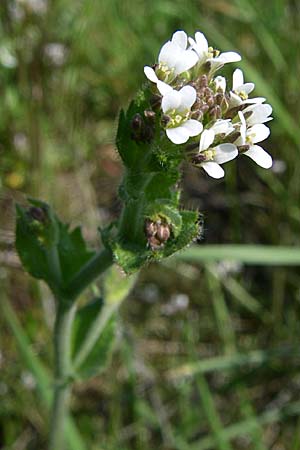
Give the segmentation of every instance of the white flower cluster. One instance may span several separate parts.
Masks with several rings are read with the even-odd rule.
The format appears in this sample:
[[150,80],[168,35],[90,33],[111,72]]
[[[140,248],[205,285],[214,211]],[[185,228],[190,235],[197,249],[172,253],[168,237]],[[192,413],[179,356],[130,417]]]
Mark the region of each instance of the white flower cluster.
[[222,164],[235,158],[241,153],[248,156],[263,168],[270,168],[272,164],[272,158],[258,143],[266,139],[270,133],[270,129],[263,124],[271,120],[272,107],[264,103],[266,98],[258,97],[250,98],[249,94],[254,90],[254,83],[245,83],[243,73],[240,69],[236,69],[233,74],[231,89],[227,87],[226,79],[222,76],[215,76],[216,71],[223,67],[225,63],[237,62],[241,60],[240,54],[233,52],[227,52],[221,53],[209,46],[205,36],[199,32],[195,33],[195,38],[189,38],[184,31],[177,31],[173,35],[171,40],[164,44],[159,53],[158,62],[153,67],[145,66],[144,73],[158,91],[161,98],[161,122],[169,139],[176,144],[184,144],[192,137],[192,143],[189,147],[198,148],[190,154],[190,159],[193,164],[202,167],[211,177],[220,178],[224,176]]

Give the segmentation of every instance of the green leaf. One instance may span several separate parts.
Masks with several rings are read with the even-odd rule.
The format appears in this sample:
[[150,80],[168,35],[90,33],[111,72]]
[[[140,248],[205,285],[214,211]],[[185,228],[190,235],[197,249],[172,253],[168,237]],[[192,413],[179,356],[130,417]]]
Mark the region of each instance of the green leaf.
[[137,142],[133,138],[132,133],[133,135],[132,121],[136,114],[140,114],[144,121],[143,112],[150,107],[144,91],[140,91],[135,100],[130,103],[127,111],[121,110],[119,117],[118,129],[116,139],[117,148],[120,155],[125,166],[132,169],[140,165],[140,161],[144,156],[150,146],[149,142]]
[[48,263],[49,245],[46,246],[43,237],[43,224],[39,222],[29,215],[29,211],[18,205],[16,207],[17,216],[16,233],[16,240],[15,245],[22,263],[27,272],[28,272],[34,277],[39,279],[50,280],[51,276],[50,275]]
[[73,358],[75,362],[82,346],[89,339],[91,344],[88,349],[82,362],[77,366],[75,375],[82,379],[86,379],[100,374],[107,366],[110,360],[112,352],[114,347],[117,321],[116,320],[116,314],[111,315],[102,329],[101,324],[104,311],[103,303],[102,299],[97,298],[92,302],[80,309],[77,313],[74,324],[73,331]]
[[80,268],[84,264],[94,255],[93,251],[87,249],[86,244],[82,236],[81,230],[80,226],[69,232],[69,226],[60,222],[59,223],[60,227],[58,250],[60,262],[63,278],[64,283],[67,284]]
[[17,205],[16,242],[16,248],[22,263],[24,267],[33,277],[45,280],[51,288],[63,288],[76,273],[84,263],[86,263],[95,253],[87,249],[79,227],[70,232],[68,225],[62,223],[57,217],[50,207],[46,203],[35,200],[29,200],[32,206],[27,208]]

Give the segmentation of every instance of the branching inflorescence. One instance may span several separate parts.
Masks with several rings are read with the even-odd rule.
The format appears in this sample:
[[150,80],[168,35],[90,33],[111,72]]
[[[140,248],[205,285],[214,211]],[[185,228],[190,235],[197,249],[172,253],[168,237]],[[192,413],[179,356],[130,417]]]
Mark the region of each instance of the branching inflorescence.
[[192,137],[194,142],[199,144],[188,156],[193,165],[202,167],[212,178],[220,178],[224,176],[224,170],[220,165],[235,158],[240,154],[244,154],[250,157],[260,166],[264,168],[270,168],[272,164],[272,158],[263,148],[256,144],[266,139],[270,133],[270,129],[263,123],[273,120],[270,116],[272,109],[270,105],[264,103],[266,98],[258,97],[250,98],[249,94],[254,90],[254,83],[245,83],[242,69],[236,69],[233,74],[231,89],[227,89],[226,79],[222,76],[215,76],[216,72],[227,63],[236,62],[241,60],[240,54],[233,52],[220,53],[209,46],[205,37],[200,31],[195,34],[195,39],[187,37],[185,31],[177,31],[167,43],[161,48],[158,58],[158,63],[152,67],[146,66],[144,70],[146,76],[153,84],[153,91],[160,94],[162,115],[161,123],[169,139],[176,144],[184,144]]

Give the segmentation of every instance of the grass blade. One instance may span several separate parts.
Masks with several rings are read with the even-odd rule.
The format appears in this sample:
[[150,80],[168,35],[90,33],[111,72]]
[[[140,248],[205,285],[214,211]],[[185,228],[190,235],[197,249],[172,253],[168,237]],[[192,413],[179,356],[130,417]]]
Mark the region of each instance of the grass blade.
[[[31,372],[35,379],[37,384],[37,389],[43,405],[49,408],[52,400],[51,379],[48,372],[31,349],[31,345],[28,338],[20,324],[18,319],[13,309],[6,298],[2,298],[1,303],[3,315],[7,324],[16,340],[19,352],[28,370]],[[87,450],[72,419],[69,417],[67,422],[66,433],[67,441],[71,450]]]
[[253,245],[204,245],[202,246],[194,246],[179,254],[177,257],[183,260],[191,262],[207,262],[227,260],[240,262],[245,264],[256,265],[287,266],[296,266],[300,265],[300,247],[273,246]]

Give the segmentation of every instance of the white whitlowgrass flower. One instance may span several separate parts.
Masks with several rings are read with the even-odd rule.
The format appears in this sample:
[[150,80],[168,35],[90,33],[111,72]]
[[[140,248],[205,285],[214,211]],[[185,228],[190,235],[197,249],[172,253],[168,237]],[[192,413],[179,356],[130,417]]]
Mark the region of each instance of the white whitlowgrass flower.
[[189,37],[189,41],[191,48],[195,51],[199,58],[198,62],[200,65],[205,64],[208,60],[211,64],[211,73],[215,72],[218,68],[222,67],[224,64],[232,62],[237,62],[241,60],[241,56],[235,52],[228,52],[220,53],[212,48],[208,46],[207,40],[203,33],[199,32],[196,32],[195,39]]
[[247,125],[250,126],[257,124],[262,124],[274,119],[269,115],[272,113],[272,107],[268,104],[255,104],[249,106],[243,110],[243,114],[245,117]]
[[[230,143],[226,143],[212,146],[216,134],[212,126],[212,128],[203,131],[201,135],[199,147],[199,152],[196,156],[199,162],[199,164],[207,173],[210,176],[217,179],[224,177],[225,173],[223,169],[220,165],[225,163],[237,157],[238,151],[235,145]],[[224,127],[223,129],[228,126],[224,124],[219,124],[215,129]]]
[[198,58],[194,51],[187,49],[188,43],[188,39],[186,33],[183,31],[178,31],[173,34],[171,41],[164,44],[160,51],[158,58],[158,65],[155,70],[151,67],[147,66],[144,67],[144,72],[147,78],[154,83],[156,83],[160,80],[167,83],[170,83],[179,75],[193,67],[198,62]]
[[239,146],[246,146],[247,150],[243,153],[249,157],[258,164],[261,168],[269,169],[272,165],[272,157],[261,147],[255,144],[265,140],[270,134],[269,128],[265,125],[261,123],[255,124],[249,128],[247,128],[247,124],[244,116],[242,112],[239,112],[239,117],[241,122],[240,129],[240,137],[236,140],[235,144]]
[[243,104],[258,104],[263,103],[266,99],[262,97],[248,98],[249,94],[253,91],[255,87],[254,83],[244,83],[244,77],[243,73],[241,69],[236,69],[233,74],[232,87],[232,91],[230,92],[229,103],[229,107],[234,107],[239,106]]
[[195,103],[196,97],[196,90],[191,86],[185,86],[178,91],[173,89],[170,87],[162,98],[162,102],[161,104],[163,112],[167,117],[168,120],[166,126],[166,134],[171,141],[176,144],[182,144],[188,141],[189,137],[196,136],[200,134],[204,126],[198,121],[190,118],[191,107]]

